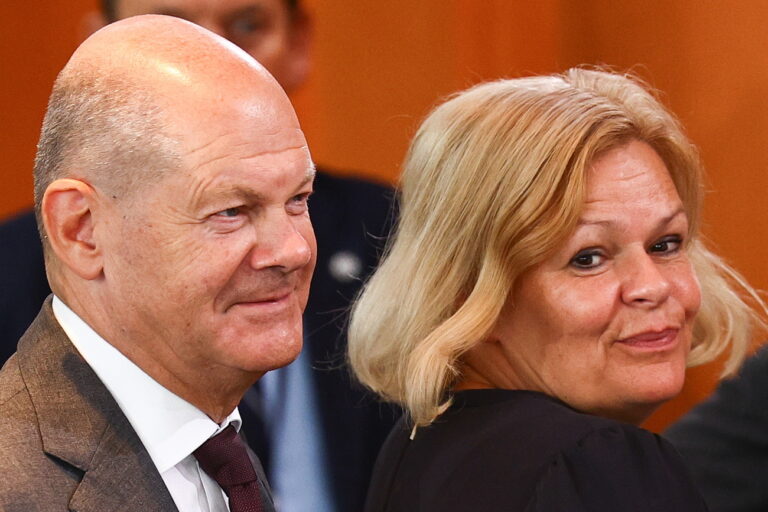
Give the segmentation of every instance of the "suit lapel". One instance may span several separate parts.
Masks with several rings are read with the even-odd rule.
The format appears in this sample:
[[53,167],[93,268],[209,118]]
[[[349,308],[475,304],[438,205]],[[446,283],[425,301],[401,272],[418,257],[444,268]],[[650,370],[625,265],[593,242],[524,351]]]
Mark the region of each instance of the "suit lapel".
[[177,511],[176,507],[162,480],[149,456],[126,420],[118,425],[107,428],[94,453],[90,466],[72,497],[70,503],[70,509],[79,512],[100,512],[106,510],[118,512],[125,511]]
[[110,510],[175,511],[176,507],[148,454],[115,401],[92,370],[78,353],[54,318],[49,297],[39,315],[19,344],[18,353],[20,369],[36,411],[44,451],[83,472],[83,477],[70,502],[71,510],[84,512]]

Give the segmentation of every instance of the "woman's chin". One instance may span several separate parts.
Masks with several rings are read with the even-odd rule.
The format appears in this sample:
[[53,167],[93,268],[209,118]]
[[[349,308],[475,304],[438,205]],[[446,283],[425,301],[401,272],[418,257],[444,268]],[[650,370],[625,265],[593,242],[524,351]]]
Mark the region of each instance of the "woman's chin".
[[618,399],[610,404],[600,405],[590,408],[584,412],[637,425],[642,423],[663,404],[677,396],[682,390],[684,379],[672,379],[659,385],[646,388],[642,393],[635,392]]

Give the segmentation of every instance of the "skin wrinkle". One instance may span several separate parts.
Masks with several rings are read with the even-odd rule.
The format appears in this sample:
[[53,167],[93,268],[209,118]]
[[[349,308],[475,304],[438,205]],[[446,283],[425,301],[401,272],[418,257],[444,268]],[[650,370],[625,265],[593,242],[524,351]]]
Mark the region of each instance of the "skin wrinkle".
[[[200,217],[190,217],[195,222],[202,222],[210,215],[219,211],[211,207],[212,204],[223,203],[233,197],[240,199],[248,204],[261,203],[265,202],[265,196],[251,189],[239,187],[233,189],[228,183],[222,183],[221,186],[216,186],[213,178],[206,179],[204,176],[203,179],[196,181],[192,193],[194,209],[199,212]],[[306,174],[304,179],[296,189],[297,192],[313,180],[316,173],[315,165],[310,162],[311,166],[307,168]]]
[[[612,224],[612,221],[592,221],[587,218],[581,217],[577,223],[577,227],[582,226],[608,226]],[[687,215],[684,209],[682,207],[677,210],[663,218],[660,223],[660,225],[669,224],[673,219],[679,215]],[[596,201],[586,201],[584,205],[593,205],[599,203]]]
[[[308,146],[304,145],[284,149],[279,151],[266,151],[253,154],[246,156],[238,156],[238,159],[242,161],[246,161],[263,156],[274,155],[288,151],[303,150],[308,150]],[[230,157],[230,155],[222,155],[213,157],[208,160],[205,160],[198,163],[198,166],[210,165],[216,162]],[[218,141],[213,141],[187,154],[189,156],[193,156],[195,152],[203,151],[207,148],[215,144]],[[229,146],[233,148],[237,146]]]

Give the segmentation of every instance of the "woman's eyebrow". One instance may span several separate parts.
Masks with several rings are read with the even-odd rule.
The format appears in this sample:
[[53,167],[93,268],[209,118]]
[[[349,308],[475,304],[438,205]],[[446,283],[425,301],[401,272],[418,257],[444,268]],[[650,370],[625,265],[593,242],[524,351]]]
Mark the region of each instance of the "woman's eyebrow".
[[[576,226],[582,226],[593,225],[604,226],[609,225],[614,223],[614,221],[610,219],[602,220],[592,220],[583,218],[579,218]],[[672,212],[659,220],[658,225],[664,225],[669,223],[681,214],[685,215],[686,213],[683,207],[681,206]]]

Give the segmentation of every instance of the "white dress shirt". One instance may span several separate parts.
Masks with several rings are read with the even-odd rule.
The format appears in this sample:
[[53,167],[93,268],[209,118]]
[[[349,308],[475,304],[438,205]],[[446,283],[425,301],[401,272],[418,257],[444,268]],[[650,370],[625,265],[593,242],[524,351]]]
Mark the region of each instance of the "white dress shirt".
[[99,335],[55,295],[52,304],[55,317],[75,347],[112,395],[142,442],[170,493],[180,512],[229,512],[228,501],[221,487],[200,468],[192,453],[204,442],[231,424],[239,431],[242,420],[236,407],[220,426],[199,409],[162,386]]

